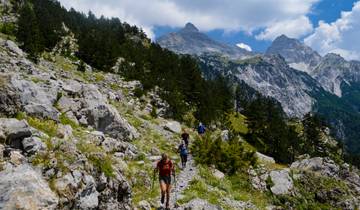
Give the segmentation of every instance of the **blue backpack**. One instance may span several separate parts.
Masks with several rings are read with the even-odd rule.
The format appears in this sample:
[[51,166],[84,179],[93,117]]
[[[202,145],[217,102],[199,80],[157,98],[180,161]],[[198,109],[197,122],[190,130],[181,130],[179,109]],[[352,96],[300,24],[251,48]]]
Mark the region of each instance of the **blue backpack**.
[[185,146],[183,144],[182,147],[180,149],[180,154],[183,155],[187,155],[188,153],[188,152]]

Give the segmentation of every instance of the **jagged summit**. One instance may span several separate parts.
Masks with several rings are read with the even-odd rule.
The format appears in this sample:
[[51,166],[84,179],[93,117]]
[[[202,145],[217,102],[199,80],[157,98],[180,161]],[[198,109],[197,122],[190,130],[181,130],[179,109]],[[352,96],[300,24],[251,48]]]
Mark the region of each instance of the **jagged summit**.
[[316,67],[321,60],[321,56],[315,51],[303,43],[298,40],[293,38],[289,38],[289,37],[285,35],[281,35],[274,40],[271,46],[267,49],[266,54],[279,54],[284,57],[291,67],[309,73]]
[[190,22],[189,21],[181,31],[184,32],[199,32],[198,28],[193,24]]
[[168,34],[159,38],[157,41],[161,46],[177,53],[184,54],[200,55],[206,53],[217,54],[221,54],[228,57],[235,59],[247,57],[252,55],[252,53],[246,50],[233,46],[227,45],[223,43],[218,42],[212,39],[205,34],[200,32],[196,26],[189,22],[185,26],[184,28],[177,32]]

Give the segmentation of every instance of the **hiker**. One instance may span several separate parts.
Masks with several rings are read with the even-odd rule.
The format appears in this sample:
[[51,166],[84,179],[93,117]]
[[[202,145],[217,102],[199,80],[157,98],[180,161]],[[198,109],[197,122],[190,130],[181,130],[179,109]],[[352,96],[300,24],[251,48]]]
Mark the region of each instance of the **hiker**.
[[183,170],[186,166],[187,159],[188,153],[187,148],[184,143],[183,143],[179,145],[178,150],[178,151],[180,154],[182,166]]
[[198,128],[198,134],[200,135],[204,135],[204,134],[206,130],[205,124],[204,126],[200,121]]
[[186,130],[184,130],[184,131],[181,135],[181,137],[183,141],[184,142],[187,149],[188,149],[189,141],[189,137],[190,137]]
[[161,192],[161,205],[163,206],[165,199],[165,194],[166,196],[166,210],[170,210],[169,205],[170,198],[171,184],[171,175],[173,175],[175,180],[175,169],[174,165],[171,160],[170,160],[166,154],[162,154],[161,160],[158,161],[154,170],[154,177],[157,170],[159,173],[159,180]]

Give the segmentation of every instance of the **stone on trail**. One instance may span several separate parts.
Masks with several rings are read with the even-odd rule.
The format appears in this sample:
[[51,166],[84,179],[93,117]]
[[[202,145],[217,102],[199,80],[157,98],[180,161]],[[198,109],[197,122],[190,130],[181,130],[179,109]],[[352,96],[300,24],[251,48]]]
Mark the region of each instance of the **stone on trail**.
[[185,204],[182,206],[178,208],[175,209],[180,210],[221,210],[223,209],[219,206],[218,206],[211,204],[204,200],[200,199],[194,199],[189,202],[190,203]]

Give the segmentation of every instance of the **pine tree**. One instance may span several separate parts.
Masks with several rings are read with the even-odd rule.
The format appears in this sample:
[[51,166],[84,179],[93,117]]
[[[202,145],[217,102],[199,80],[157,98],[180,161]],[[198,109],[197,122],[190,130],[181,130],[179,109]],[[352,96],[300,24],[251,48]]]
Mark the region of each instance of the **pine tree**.
[[21,44],[22,49],[26,52],[28,53],[30,59],[37,61],[38,56],[41,52],[43,49],[42,42],[42,38],[36,16],[32,7],[29,3],[27,3],[21,8],[20,12],[20,16],[18,22],[18,30],[16,35],[17,39]]

